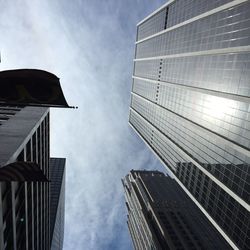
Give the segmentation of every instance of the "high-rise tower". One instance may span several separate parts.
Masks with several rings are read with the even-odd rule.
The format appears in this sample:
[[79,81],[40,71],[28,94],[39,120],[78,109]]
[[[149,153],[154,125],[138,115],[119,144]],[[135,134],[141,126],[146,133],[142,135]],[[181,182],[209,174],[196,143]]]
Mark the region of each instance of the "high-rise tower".
[[132,171],[122,180],[125,191],[126,203],[128,211],[128,225],[134,246],[135,250],[156,249],[198,249],[209,249],[213,250],[215,249],[228,250],[230,247],[220,234],[211,224],[198,208],[178,185],[176,181],[169,177],[158,171]]
[[[50,244],[49,223],[49,182],[1,182],[0,203],[0,249],[41,249],[49,249]],[[49,112],[47,108],[37,108],[27,107],[23,108],[15,107],[0,107],[1,117],[3,118],[0,127],[0,141],[1,145],[0,152],[0,167],[16,161],[35,162],[40,166],[45,176],[49,179]]]
[[204,1],[169,0],[166,4],[143,20],[137,25],[137,36],[129,123],[150,148],[155,152],[165,165],[174,175],[176,180],[233,248],[245,249],[249,246],[250,216],[249,210],[250,192],[250,96],[250,1],[242,0],[219,0]]
[[[54,186],[48,181],[32,181],[32,174],[30,181],[0,181],[0,249],[50,249],[51,241],[50,230],[51,226],[50,219],[50,188]],[[50,181],[50,166],[49,161],[50,157],[49,130],[49,108],[27,107],[16,107],[0,106],[0,168],[14,162],[32,162],[37,164],[46,179]],[[19,174],[12,169],[14,176]],[[9,173],[10,178],[12,173]]]

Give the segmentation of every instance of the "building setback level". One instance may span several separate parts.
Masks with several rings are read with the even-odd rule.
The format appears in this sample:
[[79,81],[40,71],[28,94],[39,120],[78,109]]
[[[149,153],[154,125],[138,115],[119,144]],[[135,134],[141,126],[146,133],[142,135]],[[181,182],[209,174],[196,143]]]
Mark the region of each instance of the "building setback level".
[[234,249],[247,249],[250,244],[250,208],[249,204],[250,198],[250,87],[250,1],[242,0],[209,0],[177,0],[169,1],[162,7],[139,23],[137,27],[137,37],[135,53],[133,80],[129,120],[130,125],[162,161],[168,170],[172,173],[179,184],[202,211],[221,234]]

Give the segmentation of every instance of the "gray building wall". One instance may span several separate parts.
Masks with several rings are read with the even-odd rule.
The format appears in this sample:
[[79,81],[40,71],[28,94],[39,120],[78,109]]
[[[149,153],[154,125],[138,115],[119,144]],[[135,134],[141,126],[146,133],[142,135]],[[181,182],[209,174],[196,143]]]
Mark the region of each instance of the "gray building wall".
[[137,27],[137,38],[129,123],[139,135],[159,157],[170,172],[174,174],[177,181],[187,193],[206,215],[213,224],[234,248],[246,249],[249,244],[250,214],[249,198],[250,194],[250,135],[249,131],[250,123],[250,87],[249,83],[250,75],[250,1],[184,0],[170,0],[163,7],[139,23]]
[[[50,244],[49,239],[49,183],[33,182],[0,182],[0,249],[49,249]],[[22,108],[18,107],[0,107],[1,115],[6,117],[6,119],[2,119],[0,125],[0,167],[9,163],[17,161],[30,161],[35,162],[39,165],[45,176],[49,179],[49,112],[47,108],[42,108],[26,107]]]

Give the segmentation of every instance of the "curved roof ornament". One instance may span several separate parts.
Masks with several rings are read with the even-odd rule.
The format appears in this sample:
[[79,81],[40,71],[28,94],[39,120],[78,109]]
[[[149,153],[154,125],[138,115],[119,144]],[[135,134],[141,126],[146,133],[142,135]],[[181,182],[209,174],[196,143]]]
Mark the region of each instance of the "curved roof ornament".
[[64,96],[60,83],[59,78],[55,75],[46,71],[35,69],[18,69],[14,70],[0,71],[0,105],[31,106],[53,107],[74,108],[69,106]]

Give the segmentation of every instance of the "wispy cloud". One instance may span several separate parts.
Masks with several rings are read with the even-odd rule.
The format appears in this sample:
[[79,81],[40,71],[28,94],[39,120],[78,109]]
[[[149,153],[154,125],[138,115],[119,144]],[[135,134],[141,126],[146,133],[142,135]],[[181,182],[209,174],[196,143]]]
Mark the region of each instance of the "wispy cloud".
[[1,11],[0,22],[0,31],[1,35],[0,48],[2,55],[1,69],[18,68],[24,67],[31,68],[40,68],[53,72],[59,76],[67,99],[70,104],[79,106],[79,110],[51,110],[51,155],[67,157],[66,190],[66,204],[65,249],[94,249],[129,249],[131,245],[126,226],[126,214],[123,197],[123,192],[120,179],[126,175],[131,168],[159,168],[159,163],[128,126],[128,111],[130,95],[136,25],[137,22],[163,3],[164,1],[135,0],[121,1],[82,1],[78,0],[64,1],[19,1],[11,2],[0,0]]

